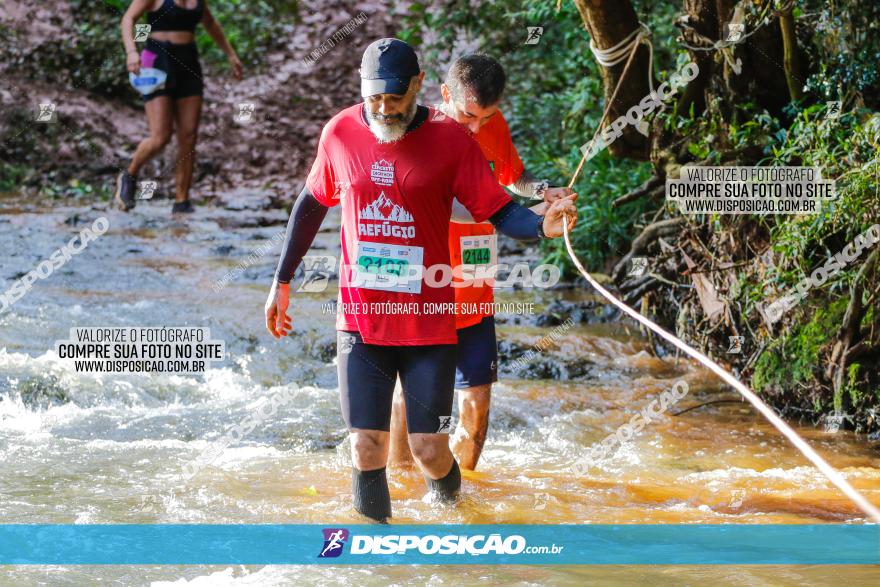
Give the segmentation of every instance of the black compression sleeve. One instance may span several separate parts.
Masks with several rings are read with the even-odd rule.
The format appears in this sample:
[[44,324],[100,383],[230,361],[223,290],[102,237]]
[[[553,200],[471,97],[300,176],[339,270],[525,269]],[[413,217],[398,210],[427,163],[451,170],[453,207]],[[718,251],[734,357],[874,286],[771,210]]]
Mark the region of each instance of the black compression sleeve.
[[289,283],[302,260],[303,256],[307,253],[329,209],[318,202],[306,186],[304,187],[293,206],[287,228],[286,236],[275,276],[276,281],[283,283]]
[[529,241],[535,241],[543,238],[543,217],[514,202],[510,202],[489,218],[489,220],[499,232],[516,240]]

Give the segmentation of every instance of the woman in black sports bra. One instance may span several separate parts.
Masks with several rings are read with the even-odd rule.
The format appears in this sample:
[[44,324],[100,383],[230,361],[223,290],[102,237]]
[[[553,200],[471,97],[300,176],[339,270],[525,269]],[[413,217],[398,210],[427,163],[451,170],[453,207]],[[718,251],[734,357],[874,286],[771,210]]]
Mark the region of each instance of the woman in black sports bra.
[[[242,65],[219,24],[212,15],[205,0],[133,0],[121,21],[122,37],[127,55],[127,70],[137,75],[142,67],[159,69],[167,74],[164,87],[144,96],[150,136],[139,143],[127,170],[119,174],[115,199],[123,210],[134,208],[137,175],[142,166],[164,148],[170,140],[172,131],[176,126],[178,149],[176,169],[176,196],[172,213],[184,213],[194,211],[189,199],[189,190],[192,180],[198,129],[202,105],[203,79],[194,37],[195,28],[200,23],[228,57],[234,78],[242,79]],[[135,23],[147,12],[150,31],[144,50],[140,53],[135,45],[134,34]]]

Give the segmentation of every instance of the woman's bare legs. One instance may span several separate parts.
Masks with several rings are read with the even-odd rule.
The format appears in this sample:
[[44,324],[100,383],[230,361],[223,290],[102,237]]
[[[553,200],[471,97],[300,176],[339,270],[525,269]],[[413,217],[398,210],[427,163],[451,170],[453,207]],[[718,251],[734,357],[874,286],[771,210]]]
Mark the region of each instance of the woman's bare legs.
[[202,96],[191,96],[179,99],[175,103],[175,116],[178,152],[176,166],[176,202],[182,202],[187,200],[189,196],[189,191],[192,181],[195,158],[195,152],[202,105]]
[[133,156],[127,171],[129,175],[136,176],[145,163],[162,151],[171,139],[173,123],[173,106],[172,99],[168,96],[158,96],[144,103],[147,116],[149,131],[149,137],[140,142]]

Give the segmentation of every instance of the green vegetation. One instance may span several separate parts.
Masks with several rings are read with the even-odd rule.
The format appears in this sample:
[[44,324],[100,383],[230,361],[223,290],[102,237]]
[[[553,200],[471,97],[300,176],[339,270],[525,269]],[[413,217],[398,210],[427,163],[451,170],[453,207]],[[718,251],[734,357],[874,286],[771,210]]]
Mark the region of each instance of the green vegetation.
[[30,178],[32,171],[28,167],[4,162],[0,161],[0,193],[5,192],[10,192],[16,189]]
[[40,191],[40,197],[45,198],[59,199],[78,198],[84,198],[92,199],[99,198],[105,201],[109,200],[111,196],[111,192],[107,185],[81,181],[73,177],[65,182],[53,181],[44,185]]
[[812,382],[821,366],[820,352],[830,341],[840,324],[846,309],[846,299],[838,299],[829,306],[810,306],[811,316],[805,324],[794,327],[791,331],[772,342],[758,360],[755,367],[752,383],[756,391],[769,391]]
[[[282,48],[294,27],[299,21],[299,3],[295,0],[225,0],[211,3],[211,10],[214,16],[221,24],[227,37],[246,67],[257,68],[266,66],[266,56],[269,52]],[[205,31],[199,27],[197,37],[198,48],[206,63],[214,66],[226,63],[226,57]]]

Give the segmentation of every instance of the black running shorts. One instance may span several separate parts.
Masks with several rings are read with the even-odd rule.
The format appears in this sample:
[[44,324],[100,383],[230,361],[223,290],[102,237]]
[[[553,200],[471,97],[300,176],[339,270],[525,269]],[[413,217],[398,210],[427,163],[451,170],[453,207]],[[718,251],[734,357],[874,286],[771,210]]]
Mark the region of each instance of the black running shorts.
[[203,87],[202,70],[199,60],[198,51],[195,43],[183,44],[173,44],[169,42],[148,39],[144,51],[155,55],[155,68],[165,71],[167,76],[164,88],[143,96],[144,102],[159,96],[169,96],[174,100],[187,97],[203,95]]
[[457,330],[458,341],[457,350],[457,365],[455,385],[456,389],[463,389],[490,384],[498,382],[497,371],[498,357],[494,316],[487,316],[480,322],[474,325]]
[[340,399],[343,416],[348,428],[389,431],[393,395],[397,377],[400,376],[405,398],[408,433],[448,433],[452,431],[451,423],[456,365],[456,345],[388,346],[364,344],[359,333],[339,331],[337,335],[337,347]]

